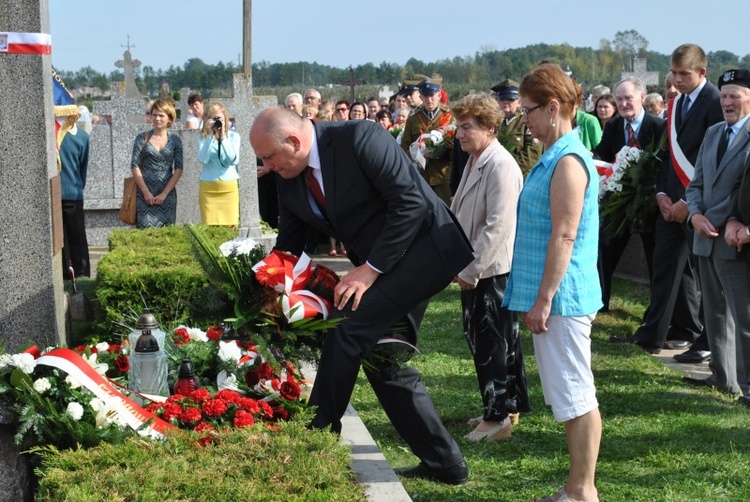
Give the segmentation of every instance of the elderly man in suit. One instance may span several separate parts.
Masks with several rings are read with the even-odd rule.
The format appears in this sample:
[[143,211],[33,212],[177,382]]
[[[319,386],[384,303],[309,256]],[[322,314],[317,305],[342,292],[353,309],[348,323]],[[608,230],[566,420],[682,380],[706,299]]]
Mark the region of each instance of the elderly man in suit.
[[732,213],[731,196],[741,176],[750,144],[750,70],[728,70],[719,79],[720,99],[725,121],[708,128],[699,152],[695,167],[695,174],[685,192],[689,211],[688,224],[696,231],[692,249],[698,257],[707,336],[712,355],[710,365],[713,374],[703,382],[727,392],[748,394],[750,362],[750,284],[747,279],[747,264],[738,253],[737,248],[728,246],[724,238],[728,220]]
[[[681,95],[670,101],[667,130],[668,140],[657,187],[657,201],[659,208],[655,228],[654,265],[650,293],[650,305],[642,324],[628,340],[651,350],[659,350],[663,347],[678,348],[665,341],[668,337],[695,340],[703,330],[699,315],[700,309],[700,292],[697,280],[697,259],[691,255],[693,233],[684,224],[688,215],[685,199],[685,189],[693,176],[696,159],[706,131],[710,126],[722,120],[718,89],[706,79],[707,59],[704,51],[696,44],[684,44],[674,50],[669,60],[674,84]],[[700,346],[697,339],[685,358],[678,359],[679,354],[674,357],[682,362],[703,362],[711,356],[708,345]]]
[[[595,157],[606,162],[613,163],[618,152],[625,146],[642,149],[657,149],[663,130],[664,120],[646,112],[644,105],[646,94],[646,86],[639,78],[629,77],[619,82],[615,89],[615,96],[619,114],[606,124],[602,139],[592,151]],[[614,237],[608,236],[603,230],[600,234],[599,257],[599,268],[604,310],[608,310],[610,297],[612,276],[625,248],[631,237],[630,230],[622,235]],[[653,228],[647,228],[640,235],[647,262],[650,278],[652,274],[652,261],[654,246]],[[624,341],[622,338],[614,341]]]
[[[251,146],[267,167],[279,174],[280,224],[276,248],[299,254],[302,250],[308,225],[344,243],[354,267],[334,290],[335,315],[343,319],[327,336],[310,402],[317,410],[311,426],[338,431],[356,381],[362,358],[367,357],[382,336],[398,321],[405,320],[408,330],[404,334],[413,344],[429,298],[444,288],[473,258],[472,249],[451,213],[424,181],[392,138],[378,123],[366,121],[312,122],[282,109],[267,109],[260,113],[250,131]],[[396,366],[377,369],[365,368],[365,373],[393,425],[421,461],[417,467],[396,471],[407,476],[431,478],[448,484],[462,484],[468,481],[468,469],[458,446],[443,425],[415,368]]]

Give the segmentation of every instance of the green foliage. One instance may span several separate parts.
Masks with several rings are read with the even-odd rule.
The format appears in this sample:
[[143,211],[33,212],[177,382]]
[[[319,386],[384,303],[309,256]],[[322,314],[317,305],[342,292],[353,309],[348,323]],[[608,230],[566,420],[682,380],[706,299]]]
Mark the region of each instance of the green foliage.
[[[183,226],[166,227],[141,230],[113,231],[110,237],[110,251],[99,262],[97,270],[96,296],[99,307],[97,311],[98,319],[107,329],[139,314],[144,306],[148,306],[163,325],[196,324],[208,319],[215,320],[217,312],[207,312],[205,305],[195,303],[196,298],[212,297],[217,307],[221,306],[216,296],[205,290],[210,286],[201,267],[193,255],[188,234]],[[211,239],[219,243],[236,237],[236,230],[225,228],[207,227],[205,233]]]
[[40,478],[37,501],[72,500],[80,501],[159,500],[221,501],[250,500],[344,502],[365,500],[361,488],[353,483],[353,476],[348,467],[348,448],[340,443],[337,436],[327,432],[307,430],[302,422],[281,424],[279,432],[270,433],[261,425],[221,435],[218,444],[203,447],[196,442],[197,434],[184,432],[170,434],[165,441],[155,442],[134,439],[117,446],[104,444],[95,449],[60,452],[51,446],[32,450],[42,458],[42,465],[35,471]]
[[[648,300],[648,287],[616,278],[609,314],[599,314],[594,322],[592,363],[603,422],[603,434],[597,470],[597,484],[600,500],[614,501],[750,500],[750,463],[746,460],[750,450],[750,415],[745,407],[735,405],[735,397],[714,390],[687,388],[681,381],[681,373],[668,368],[655,357],[634,346],[608,343],[609,335],[629,336],[638,326]],[[453,285],[432,300],[420,331],[420,355],[413,359],[444,423],[463,451],[470,468],[469,484],[453,487],[422,480],[401,478],[405,488],[414,501],[509,501],[528,500],[555,492],[563,484],[568,472],[568,457],[563,425],[555,422],[549,407],[544,402],[533,350],[532,335],[523,329],[522,340],[533,412],[522,415],[509,441],[470,443],[461,437],[471,430],[466,421],[481,414],[482,407],[473,360],[462,334],[459,289]],[[418,462],[396,433],[362,374],[351,401],[393,468],[411,466]]]

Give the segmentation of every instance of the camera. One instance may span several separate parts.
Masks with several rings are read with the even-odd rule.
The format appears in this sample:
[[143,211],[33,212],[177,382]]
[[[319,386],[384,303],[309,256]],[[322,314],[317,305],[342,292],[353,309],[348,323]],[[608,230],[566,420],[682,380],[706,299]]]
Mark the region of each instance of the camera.
[[212,128],[217,129],[222,129],[222,126],[221,117],[216,116],[218,117],[214,117],[214,121],[212,127]]

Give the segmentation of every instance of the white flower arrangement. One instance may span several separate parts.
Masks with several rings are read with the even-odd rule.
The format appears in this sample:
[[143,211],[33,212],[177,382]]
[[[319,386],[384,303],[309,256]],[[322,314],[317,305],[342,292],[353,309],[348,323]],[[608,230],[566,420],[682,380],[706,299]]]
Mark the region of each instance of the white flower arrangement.
[[220,359],[224,362],[232,362],[235,364],[237,364],[242,356],[242,351],[235,341],[231,341],[225,342],[223,341],[219,342],[219,348],[218,355]]
[[66,410],[66,414],[78,422],[83,416],[84,410],[81,404],[74,401],[69,403]]
[[236,238],[220,245],[219,248],[224,257],[227,257],[233,254],[237,256],[249,254],[258,244],[256,241],[250,238]]
[[18,354],[14,354],[11,356],[14,365],[22,371],[27,374],[32,374],[36,365],[36,361],[33,355],[26,353],[20,353]]

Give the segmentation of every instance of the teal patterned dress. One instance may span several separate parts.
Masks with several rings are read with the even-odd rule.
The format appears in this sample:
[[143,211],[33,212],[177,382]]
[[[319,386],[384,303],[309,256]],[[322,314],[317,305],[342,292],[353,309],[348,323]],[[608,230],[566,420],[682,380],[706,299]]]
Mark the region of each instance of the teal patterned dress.
[[[175,170],[183,168],[183,150],[181,138],[176,134],[168,133],[168,139],[164,148],[160,152],[150,142],[145,144],[145,150],[142,157],[142,151],[146,134],[151,135],[153,131],[139,133],[134,142],[131,166],[139,166],[145,183],[153,195],[158,195],[163,191]],[[177,194],[176,188],[169,193],[162,205],[148,205],[139,189],[137,192],[137,228],[159,227],[174,224],[176,220]]]

